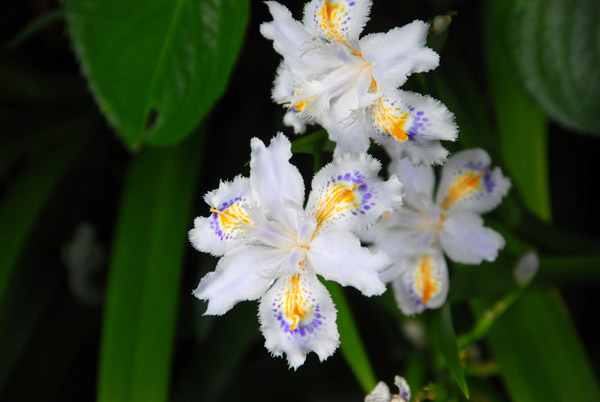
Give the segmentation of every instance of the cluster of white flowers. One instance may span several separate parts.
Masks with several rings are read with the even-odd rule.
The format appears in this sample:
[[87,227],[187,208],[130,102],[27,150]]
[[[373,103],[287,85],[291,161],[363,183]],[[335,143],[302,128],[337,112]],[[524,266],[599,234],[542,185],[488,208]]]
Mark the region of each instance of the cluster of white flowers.
[[[278,357],[285,353],[290,366],[297,369],[312,350],[324,361],[339,345],[335,305],[317,275],[345,286],[353,286],[367,296],[383,294],[387,283],[392,282],[398,305],[407,315],[443,305],[448,291],[448,274],[443,253],[455,261],[471,264],[494,260],[505,242],[499,234],[485,227],[479,215],[496,207],[511,185],[498,169],[490,170],[490,157],[482,150],[463,151],[449,158],[443,169],[435,203],[433,165],[445,162],[448,153],[439,140],[455,140],[457,131],[453,115],[437,99],[398,89],[412,73],[428,71],[438,66],[439,56],[425,45],[429,25],[418,21],[382,34],[371,34],[359,39],[371,6],[371,0],[313,0],[305,5],[303,22],[295,21],[286,7],[274,2],[266,3],[274,20],[261,25],[261,32],[283,57],[274,84],[273,99],[288,108],[283,121],[301,133],[309,122],[322,125],[336,145],[333,161],[315,174],[306,204],[304,183],[298,170],[290,163],[291,143],[281,132],[267,146],[258,138],[251,141],[250,178],[238,176],[205,196],[211,215],[197,218],[188,236],[196,249],[221,257],[215,270],[204,277],[193,295],[208,302],[207,315],[222,315],[240,301],[260,299],[259,315],[266,348]],[[366,153],[371,139],[385,147],[393,160],[387,182],[379,178],[380,163]],[[373,243],[371,249],[362,246],[360,239]]]

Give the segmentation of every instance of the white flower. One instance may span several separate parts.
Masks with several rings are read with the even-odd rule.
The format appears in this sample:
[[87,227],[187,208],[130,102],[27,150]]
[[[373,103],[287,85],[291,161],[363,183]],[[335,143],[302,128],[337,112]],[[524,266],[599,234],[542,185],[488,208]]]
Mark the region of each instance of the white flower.
[[405,186],[405,206],[393,214],[387,216],[364,236],[374,243],[374,249],[385,251],[394,262],[394,266],[380,275],[383,281],[392,283],[396,299],[402,311],[406,314],[420,313],[426,308],[438,308],[445,302],[448,290],[448,273],[444,255],[456,262],[467,264],[479,264],[483,261],[494,261],[505,243],[501,235],[485,226],[480,214],[490,211],[499,204],[510,188],[510,181],[502,175],[500,168],[490,169],[491,160],[487,153],[479,148],[459,152],[449,158],[443,168],[435,202],[433,197],[435,181],[432,167],[416,167],[404,159],[393,162],[389,172],[396,174]]
[[404,378],[399,376],[395,376],[395,384],[399,390],[399,394],[391,394],[391,393],[387,385],[381,380],[372,391],[365,397],[364,402],[410,402],[411,397],[411,393],[410,388],[407,382]]
[[329,294],[317,278],[317,274],[328,280],[355,287],[368,296],[381,294],[386,289],[377,274],[391,265],[391,260],[382,252],[373,253],[361,246],[359,239],[352,233],[373,224],[385,211],[391,211],[401,203],[401,185],[395,177],[385,182],[378,179],[379,163],[366,154],[347,154],[321,169],[314,177],[307,205],[304,209],[304,184],[299,171],[288,162],[291,155],[291,143],[280,133],[267,147],[255,137],[251,142],[250,178],[237,177],[231,182],[222,182],[218,189],[207,194],[204,199],[211,207],[212,215],[196,218],[188,237],[198,250],[221,256],[215,271],[205,276],[193,294],[200,299],[208,301],[207,315],[222,315],[240,301],[260,299],[259,315],[266,348],[275,356],[286,354],[290,366],[296,368],[303,363],[308,352],[314,351],[322,361],[332,354],[340,343],[336,325],[336,310]]
[[287,105],[289,109],[283,120],[298,133],[304,132],[306,123],[318,122],[327,130],[331,139],[337,143],[335,155],[350,152],[365,152],[369,146],[369,137],[383,145],[397,157],[407,156],[416,164],[442,163],[448,154],[438,140],[455,140],[457,131],[453,116],[440,102],[430,97],[398,89],[412,73],[425,72],[437,67],[440,57],[425,45],[429,25],[421,21],[415,21],[401,28],[395,28],[385,33],[370,34],[358,39],[367,19],[372,1],[358,0],[314,0],[305,5],[303,23],[293,19],[288,9],[275,2],[267,2],[274,21],[261,24],[261,33],[273,42],[274,49],[284,57],[277,73],[272,96],[276,102]]

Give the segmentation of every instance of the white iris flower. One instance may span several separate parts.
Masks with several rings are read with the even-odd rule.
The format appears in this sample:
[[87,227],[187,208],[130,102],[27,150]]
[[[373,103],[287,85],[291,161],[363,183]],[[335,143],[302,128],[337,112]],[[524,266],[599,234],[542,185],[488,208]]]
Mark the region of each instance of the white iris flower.
[[507,193],[511,185],[509,179],[503,176],[500,168],[490,169],[491,160],[488,154],[479,148],[459,152],[450,157],[442,169],[441,178],[434,201],[435,176],[432,167],[416,167],[405,159],[394,161],[390,167],[390,172],[398,176],[404,185],[405,193],[405,206],[396,212],[383,218],[379,224],[368,231],[365,237],[374,243],[374,249],[386,252],[394,262],[394,266],[380,275],[383,281],[392,283],[398,305],[405,314],[421,313],[425,308],[438,308],[445,302],[448,290],[448,273],[444,255],[456,262],[467,264],[479,264],[483,261],[494,261],[505,243],[503,237],[492,229],[486,228],[480,215],[495,208]]
[[222,182],[217,190],[207,193],[205,199],[211,208],[211,216],[196,218],[188,237],[198,250],[221,257],[215,271],[206,275],[194,292],[195,297],[208,301],[207,315],[222,315],[240,301],[260,299],[259,315],[266,348],[275,356],[286,354],[290,366],[296,368],[304,363],[307,352],[314,351],[322,361],[330,356],[339,344],[335,308],[328,292],[318,279],[317,275],[345,286],[353,286],[368,296],[382,294],[386,287],[379,277],[379,273],[393,264],[384,252],[374,253],[361,246],[359,239],[352,233],[373,224],[386,211],[392,211],[401,204],[401,183],[394,177],[385,182],[376,177],[381,165],[367,154],[348,154],[338,158],[315,174],[306,208],[304,204],[305,189],[300,172],[288,162],[291,155],[291,144],[285,136],[278,134],[268,147],[255,137],[251,142],[250,178],[238,176],[231,182]]
[[408,157],[414,164],[439,164],[445,160],[448,153],[439,140],[455,141],[457,130],[453,116],[442,103],[430,97],[398,89],[411,74],[428,71],[438,66],[439,55],[425,46],[429,26],[421,21],[415,21],[405,26],[382,33],[370,34],[358,39],[367,19],[372,2],[368,0],[313,0],[305,5],[303,23],[293,19],[288,9],[275,2],[267,2],[274,21],[261,24],[261,33],[273,42],[274,49],[284,57],[274,82],[273,100],[290,108],[283,120],[298,133],[304,132],[306,123],[318,122],[327,130],[331,139],[336,142],[336,155],[348,152],[366,152],[371,138],[383,145],[396,157]]

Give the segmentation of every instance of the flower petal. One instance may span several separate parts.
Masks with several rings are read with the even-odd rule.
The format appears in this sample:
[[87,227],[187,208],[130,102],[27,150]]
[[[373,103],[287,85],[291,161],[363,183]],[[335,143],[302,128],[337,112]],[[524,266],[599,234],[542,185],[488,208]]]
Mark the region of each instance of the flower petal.
[[252,223],[247,210],[248,206],[254,202],[252,196],[250,186],[250,179],[238,176],[231,182],[221,182],[219,188],[206,194],[204,199],[211,207],[212,215],[208,217],[197,217],[194,221],[194,228],[188,234],[192,245],[200,251],[220,256],[240,243],[242,235]]
[[358,38],[368,20],[371,4],[371,0],[313,0],[306,4],[304,11],[304,25],[323,38],[336,41],[353,47],[357,46]]
[[435,182],[435,175],[432,167],[428,166],[416,166],[406,158],[401,159],[392,157],[392,161],[389,167],[389,173],[396,175],[404,187],[405,204],[420,210],[424,210],[423,200],[427,200],[432,201]]
[[335,281],[344,286],[353,286],[367,296],[379,295],[385,291],[385,285],[379,280],[378,273],[390,266],[392,262],[384,252],[373,253],[366,248],[361,246],[358,238],[346,231],[330,231],[318,235],[314,238],[307,253],[308,262],[318,275],[322,275],[325,279]]
[[383,217],[379,223],[371,228],[370,234],[375,250],[382,250],[391,258],[393,262],[398,262],[401,258],[418,250],[428,249],[433,246],[437,239],[437,229],[431,225],[426,215],[406,208],[402,208],[394,213]]
[[275,50],[290,62],[297,62],[302,57],[304,44],[310,42],[312,38],[312,34],[298,21],[293,18],[290,12],[285,6],[273,1],[266,2],[274,21],[261,24],[260,31],[264,37],[273,41],[273,46]]
[[457,133],[457,129],[453,114],[440,102],[428,96],[405,91],[393,90],[384,91],[372,107],[372,117],[373,137],[376,142],[386,146],[389,153],[394,156],[401,158],[406,156],[415,164],[438,164],[444,161],[448,152],[440,145],[439,140],[455,141]]
[[220,259],[214,272],[209,273],[202,278],[198,287],[192,294],[202,300],[208,300],[208,305],[205,315],[221,315],[227,312],[237,303],[244,300],[254,300],[260,298],[273,282],[274,274],[284,262],[288,254],[272,247],[249,245],[243,245],[232,250]]
[[315,352],[322,361],[332,355],[339,345],[339,336],[335,322],[337,313],[330,296],[326,289],[318,280],[314,274],[298,274],[283,276],[279,278],[271,289],[262,297],[259,309],[259,315],[261,326],[261,330],[265,338],[265,347],[275,356],[281,356],[285,353],[290,367],[295,369],[304,363],[307,352]]
[[315,176],[312,182],[312,190],[308,201],[306,210],[317,219],[317,231],[324,231],[332,228],[343,230],[359,231],[376,222],[384,212],[390,212],[400,206],[402,185],[394,176],[385,182],[376,177],[380,167],[379,162],[367,154],[345,154],[324,167]]
[[443,167],[436,201],[444,210],[461,211],[468,211],[478,213],[485,213],[496,207],[507,193],[511,185],[510,180],[503,176],[500,167],[490,171],[491,158],[483,149],[470,149],[454,154]]
[[370,122],[361,103],[367,103],[370,101],[363,99],[370,97],[367,90],[368,86],[363,85],[366,76],[370,81],[370,75],[367,70],[361,74],[358,86],[353,90],[347,92],[335,100],[327,114],[322,117],[319,121],[323,127],[327,130],[330,139],[336,143],[336,147],[334,152],[334,156],[338,156],[346,153],[360,153],[367,152],[370,145],[369,133],[370,129]]
[[454,261],[466,264],[480,264],[483,260],[490,261],[494,261],[497,257],[498,251],[504,247],[505,242],[502,236],[493,230],[485,227],[483,220],[480,216],[469,212],[460,212],[456,213],[448,214],[440,235],[441,244],[448,257]]
[[446,300],[449,286],[447,266],[443,254],[436,250],[431,250],[425,253],[407,256],[405,261],[401,263],[402,274],[392,284],[396,300],[400,308],[404,314],[409,315],[422,312],[427,308],[437,308],[443,305]]
[[425,47],[429,25],[418,20],[399,28],[395,28],[385,33],[369,34],[360,40],[360,47],[364,58],[373,64],[373,77],[381,87],[397,88],[405,83],[408,76],[414,73],[429,71],[437,67],[439,63],[439,56],[434,50]]
[[260,203],[260,207],[268,215],[276,217],[280,222],[285,223],[293,229],[296,225],[296,213],[290,208],[283,208],[289,201],[302,206],[304,202],[304,187],[303,180],[297,168],[288,162],[292,155],[290,141],[280,132],[276,137],[272,139],[270,144],[267,148],[262,141],[256,138],[251,139],[251,159],[250,166],[251,172],[250,177],[252,189],[254,196]]

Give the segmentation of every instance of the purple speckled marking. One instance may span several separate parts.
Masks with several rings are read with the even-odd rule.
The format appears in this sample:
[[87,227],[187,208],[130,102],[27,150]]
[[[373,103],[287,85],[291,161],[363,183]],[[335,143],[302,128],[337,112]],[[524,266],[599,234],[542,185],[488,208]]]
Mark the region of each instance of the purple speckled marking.
[[294,336],[300,335],[299,336],[303,337],[314,332],[323,324],[323,320],[326,318],[320,314],[315,314],[310,322],[310,323],[298,325],[294,330],[290,330],[290,326],[283,318],[281,313],[276,315],[278,321],[280,321],[280,328],[282,332],[290,334]]
[[325,191],[332,183],[340,182],[341,184],[352,185],[358,184],[357,188],[360,195],[361,200],[358,207],[354,208],[349,211],[353,216],[360,214],[364,215],[366,210],[368,210],[375,206],[374,198],[376,194],[371,190],[366,182],[366,178],[363,174],[356,170],[355,171],[343,173],[329,179],[326,184],[321,187],[321,191]]
[[487,192],[491,194],[496,186],[496,182],[492,176],[491,172],[488,165],[482,162],[470,162],[464,166],[468,168],[475,170],[481,171],[485,171],[484,177],[483,177]]
[[[431,127],[432,125],[427,117],[420,117],[424,115],[424,111],[418,111],[414,117],[413,121],[411,126],[406,132],[410,139],[414,139],[413,137],[417,136],[426,130],[427,127]],[[414,112],[414,107],[409,107],[410,112]]]
[[[214,233],[221,241],[230,239],[231,235],[228,233],[226,234],[220,224],[219,214],[213,213],[211,217],[210,226]],[[244,202],[247,200],[242,197],[236,197],[233,199],[222,203],[220,208],[217,209],[221,212],[226,210],[230,207],[237,202]]]
[[415,292],[412,286],[410,286],[408,290],[409,290],[409,295],[410,299],[414,302],[416,306],[420,306],[424,305],[424,304],[421,299]]

